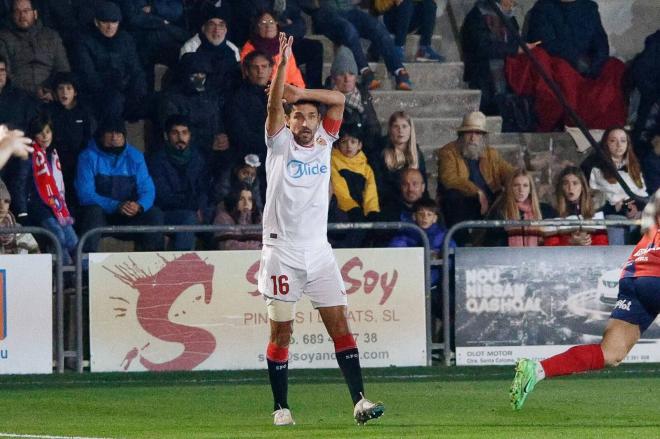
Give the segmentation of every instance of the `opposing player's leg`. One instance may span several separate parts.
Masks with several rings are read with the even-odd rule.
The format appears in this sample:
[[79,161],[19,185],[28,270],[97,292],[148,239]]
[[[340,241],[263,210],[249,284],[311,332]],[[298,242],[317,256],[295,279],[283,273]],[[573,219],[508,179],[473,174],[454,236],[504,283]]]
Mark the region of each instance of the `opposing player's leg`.
[[510,391],[511,404],[514,410],[521,409],[527,397],[539,381],[547,377],[553,377],[600,369],[606,366],[617,366],[626,356],[637,342],[642,334],[658,316],[657,292],[660,286],[660,278],[652,277],[620,279],[618,300],[609,320],[600,344],[575,346],[562,353],[539,362],[526,359],[522,359],[517,362],[515,375]]
[[362,425],[372,419],[380,417],[384,411],[384,405],[379,402],[374,403],[364,397],[364,388],[359,357],[359,352],[354,338],[350,330],[346,317],[347,307],[342,305],[340,306],[319,307],[318,310],[325,326],[334,343],[337,362],[347,383],[354,406],[354,417],[358,424]]
[[617,366],[626,356],[639,339],[640,335],[640,329],[638,325],[615,319],[610,319],[604,334],[601,344],[582,345],[573,347],[562,353],[546,359],[540,362],[526,359],[519,360],[516,365],[515,374],[510,393],[512,407],[516,410],[521,409],[527,397],[533,390],[536,385],[541,379],[601,369],[606,366]]

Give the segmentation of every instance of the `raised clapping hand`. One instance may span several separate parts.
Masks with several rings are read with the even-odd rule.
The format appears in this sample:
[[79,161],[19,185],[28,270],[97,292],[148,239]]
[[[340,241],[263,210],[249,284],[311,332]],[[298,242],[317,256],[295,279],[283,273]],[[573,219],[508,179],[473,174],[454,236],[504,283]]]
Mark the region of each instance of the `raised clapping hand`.
[[24,132],[19,130],[10,130],[4,125],[0,125],[0,149],[3,153],[0,162],[0,168],[2,168],[11,155],[23,159],[27,159],[28,155],[33,152],[32,144],[32,140],[24,136]]
[[279,53],[281,56],[281,62],[286,63],[290,59],[293,41],[293,37],[291,36],[287,37],[284,32],[280,32],[279,37],[280,46],[279,49]]

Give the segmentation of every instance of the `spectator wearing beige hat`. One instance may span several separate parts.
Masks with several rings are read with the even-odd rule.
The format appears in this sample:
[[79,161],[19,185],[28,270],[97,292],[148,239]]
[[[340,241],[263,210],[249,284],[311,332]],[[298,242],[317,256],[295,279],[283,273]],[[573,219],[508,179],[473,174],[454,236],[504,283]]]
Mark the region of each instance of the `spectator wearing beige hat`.
[[515,170],[507,161],[503,159],[495,149],[487,145],[487,139],[486,116],[479,111],[466,114],[460,127],[457,128],[458,138],[439,149],[437,157],[438,165],[438,191],[445,207],[445,216],[448,227],[462,221],[469,220],[482,219],[499,193],[503,188],[508,177]]

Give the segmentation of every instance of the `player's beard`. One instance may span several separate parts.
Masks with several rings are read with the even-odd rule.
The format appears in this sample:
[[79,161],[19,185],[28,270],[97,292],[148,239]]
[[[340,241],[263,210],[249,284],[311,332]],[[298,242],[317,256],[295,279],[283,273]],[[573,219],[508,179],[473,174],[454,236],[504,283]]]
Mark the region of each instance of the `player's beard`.
[[485,137],[482,137],[479,141],[475,142],[469,142],[464,138],[460,138],[459,144],[462,154],[466,159],[471,160],[476,160],[480,158],[483,154],[485,150],[486,142]]
[[309,129],[308,128],[304,128],[299,131],[295,137],[296,142],[302,146],[306,146],[310,144],[313,140],[314,133]]

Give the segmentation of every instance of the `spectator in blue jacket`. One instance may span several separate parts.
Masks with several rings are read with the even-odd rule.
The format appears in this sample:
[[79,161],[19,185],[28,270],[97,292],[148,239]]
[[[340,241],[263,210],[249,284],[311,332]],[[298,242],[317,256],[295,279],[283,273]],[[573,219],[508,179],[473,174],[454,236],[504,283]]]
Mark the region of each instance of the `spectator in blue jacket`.
[[110,1],[100,1],[95,8],[94,26],[91,32],[83,36],[79,44],[74,68],[81,80],[81,88],[94,107],[98,120],[113,119],[124,119],[135,120],[144,116],[144,99],[147,94],[145,74],[139,59],[135,43],[132,37],[119,27],[123,17],[118,6]]
[[[155,192],[153,180],[149,174],[143,154],[133,146],[126,143],[126,130],[123,120],[110,120],[103,122],[86,149],[80,154],[75,184],[80,206],[80,228],[83,233],[93,228],[111,225],[163,225],[163,213],[159,208],[154,206]],[[161,233],[145,233],[140,235],[115,236],[121,239],[133,240],[136,236],[144,251],[155,251],[163,248],[163,238]],[[101,236],[97,235],[87,242],[86,252],[96,251]]]
[[[184,116],[172,115],[166,122],[164,137],[165,141],[163,147],[148,158],[148,167],[154,183],[156,193],[155,200],[155,205],[163,211],[165,225],[194,225],[203,224],[210,221],[210,212],[207,212],[210,181],[206,163],[199,151],[191,144],[191,133],[189,121]],[[195,234],[191,232],[174,234],[172,249],[176,251],[194,250],[195,245]]]
[[[442,259],[443,244],[447,233],[445,226],[439,221],[438,206],[436,202],[429,198],[423,198],[414,204],[413,211],[414,209],[413,218],[414,223],[424,230],[429,241],[431,254],[431,259]],[[432,308],[432,315],[437,318],[442,318],[441,311],[441,296],[440,287],[442,271],[440,266],[431,266]],[[422,238],[417,231],[409,230],[405,230],[393,237],[388,247],[423,247]],[[449,243],[451,248],[457,247],[453,240]]]

